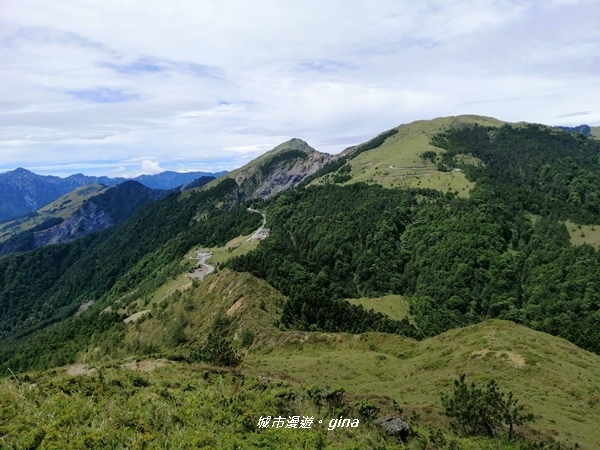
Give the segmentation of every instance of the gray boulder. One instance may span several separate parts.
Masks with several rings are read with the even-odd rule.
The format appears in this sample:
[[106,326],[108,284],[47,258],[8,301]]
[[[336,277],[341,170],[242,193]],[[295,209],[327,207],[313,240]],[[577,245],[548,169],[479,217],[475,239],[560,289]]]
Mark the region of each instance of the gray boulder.
[[400,442],[406,442],[408,438],[410,431],[410,426],[399,418],[393,415],[389,415],[375,420],[375,422],[381,425],[385,429],[387,434],[391,436],[395,436]]

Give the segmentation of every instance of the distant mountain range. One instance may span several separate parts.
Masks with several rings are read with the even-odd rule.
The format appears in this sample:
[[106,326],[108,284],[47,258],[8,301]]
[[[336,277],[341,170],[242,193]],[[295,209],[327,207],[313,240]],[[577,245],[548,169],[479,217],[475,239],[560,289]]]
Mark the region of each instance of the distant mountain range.
[[[55,176],[49,176],[39,175],[23,168],[18,169],[0,174],[0,221],[4,221],[33,211],[49,203],[81,186],[89,184],[99,184],[107,186],[114,186],[129,180],[126,178],[118,178],[87,176],[79,173],[63,178]],[[166,171],[155,175],[141,175],[132,179],[150,188],[155,189],[167,190],[191,183],[202,177],[216,178],[227,172],[210,173],[206,172],[190,172],[182,173],[170,171]]]

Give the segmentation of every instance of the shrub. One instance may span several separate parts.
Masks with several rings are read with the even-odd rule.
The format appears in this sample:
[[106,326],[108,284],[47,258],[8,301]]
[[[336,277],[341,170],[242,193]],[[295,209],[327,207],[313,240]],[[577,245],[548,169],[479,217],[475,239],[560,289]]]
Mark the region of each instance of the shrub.
[[354,403],[354,406],[360,416],[361,415],[364,419],[371,419],[375,418],[380,411],[380,408],[375,405],[368,399],[362,399]]
[[218,316],[213,323],[205,342],[200,346],[195,346],[190,349],[190,359],[193,361],[201,361],[220,366],[233,367],[237,366],[241,363],[242,359],[234,349],[228,336],[228,329],[230,322],[225,316]]
[[501,432],[507,431],[507,438],[512,439],[515,433],[514,427],[533,420],[533,415],[524,413],[524,405],[518,405],[518,400],[514,398],[512,392],[506,393],[501,392],[495,380],[491,380],[484,388],[480,388],[473,382],[469,385],[465,380],[465,375],[461,374],[459,379],[454,381],[454,391],[452,396],[442,395],[441,399],[447,416],[455,419],[458,426],[468,434],[494,436]]

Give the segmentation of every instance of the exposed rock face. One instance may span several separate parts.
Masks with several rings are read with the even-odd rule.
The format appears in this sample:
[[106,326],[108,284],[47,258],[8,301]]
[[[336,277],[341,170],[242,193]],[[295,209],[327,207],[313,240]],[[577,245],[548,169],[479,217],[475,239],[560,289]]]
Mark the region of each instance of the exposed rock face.
[[292,189],[308,176],[319,170],[333,158],[331,155],[319,152],[300,139],[293,139],[280,145],[252,163],[231,174],[236,182],[243,190],[248,198],[269,198],[281,192]]
[[66,242],[76,239],[92,232],[100,231],[115,225],[108,211],[101,209],[95,203],[89,202],[87,208],[81,208],[63,222],[45,230],[34,233],[35,248],[51,244]]
[[387,434],[391,436],[395,436],[400,442],[407,442],[410,431],[409,425],[397,417],[392,415],[389,415],[375,420],[375,422],[379,424],[386,430]]
[[127,181],[109,189],[103,193],[89,199],[82,207],[61,223],[47,229],[34,233],[35,247],[51,244],[71,241],[90,233],[104,230],[121,222],[142,206],[163,196],[166,192],[150,189],[135,181]]
[[[69,216],[59,215],[64,211],[59,208],[52,209],[43,223],[13,234],[7,239],[0,243],[0,255],[31,250],[45,245],[69,242],[90,233],[104,230],[120,223],[140,208],[150,202],[154,201],[167,194],[167,191],[150,189],[137,182],[130,180],[102,191],[98,194],[85,199],[82,204],[71,212]],[[60,214],[55,217],[51,214]]]

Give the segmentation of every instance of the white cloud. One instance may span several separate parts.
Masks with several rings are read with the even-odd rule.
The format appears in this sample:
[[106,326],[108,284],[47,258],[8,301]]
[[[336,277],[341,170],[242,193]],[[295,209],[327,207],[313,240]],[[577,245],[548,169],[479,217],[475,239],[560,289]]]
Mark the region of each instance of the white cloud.
[[[600,124],[600,31],[597,26],[600,9],[598,1],[431,0],[426,2],[390,0],[346,0],[289,2],[282,0],[198,0],[147,1],[83,0],[76,2],[47,2],[40,0],[5,1],[0,26],[0,167],[94,167],[88,171],[123,170],[134,173],[142,160],[159,161],[164,168],[193,167],[231,168],[290,137],[301,137],[318,149],[335,152],[355,143],[352,136],[368,136],[407,121],[467,113],[488,115],[511,121],[525,120],[555,124],[585,119],[588,124]],[[574,111],[587,111],[587,116],[565,116]]]
[[160,166],[158,162],[156,162],[149,160],[143,160],[140,166],[141,172],[143,174],[147,174],[151,175],[160,173],[164,171],[164,169]]

